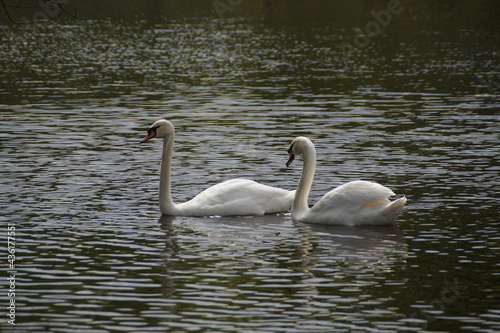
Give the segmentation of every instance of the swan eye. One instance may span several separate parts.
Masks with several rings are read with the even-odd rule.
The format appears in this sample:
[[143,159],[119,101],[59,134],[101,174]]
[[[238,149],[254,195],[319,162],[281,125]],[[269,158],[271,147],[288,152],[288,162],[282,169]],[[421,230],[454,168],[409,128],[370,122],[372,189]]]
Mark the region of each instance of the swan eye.
[[147,131],[148,134],[151,134],[151,132],[154,132],[156,136],[156,130],[161,126],[156,126],[154,127],[150,127]]
[[295,144],[291,144],[291,145],[288,150],[287,152],[290,154],[292,154],[293,145]]

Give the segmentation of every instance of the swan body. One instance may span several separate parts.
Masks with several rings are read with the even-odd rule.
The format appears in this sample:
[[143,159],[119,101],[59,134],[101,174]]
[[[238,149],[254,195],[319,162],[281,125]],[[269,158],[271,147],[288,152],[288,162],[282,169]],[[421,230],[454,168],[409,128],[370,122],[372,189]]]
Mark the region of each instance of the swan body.
[[328,192],[310,209],[308,205],[308,198],[315,172],[316,158],[316,151],[312,142],[307,137],[298,137],[292,141],[288,151],[290,155],[287,166],[291,164],[296,155],[302,155],[304,160],[303,170],[297,188],[291,211],[292,219],[296,221],[324,224],[351,225],[389,225],[393,223],[402,211],[406,202],[405,196],[392,202],[388,198],[395,195],[393,191],[377,183],[359,180],[346,183]]
[[259,215],[282,212],[289,210],[293,200],[295,191],[291,191],[264,185],[248,179],[231,179],[208,188],[192,199],[184,203],[174,204],[171,195],[171,164],[173,152],[173,144],[175,135],[174,126],[168,121],[163,119],[155,122],[148,130],[148,135],[140,141],[145,142],[155,137],[163,138],[163,147],[159,189],[160,209],[163,215],[179,216],[250,215]]

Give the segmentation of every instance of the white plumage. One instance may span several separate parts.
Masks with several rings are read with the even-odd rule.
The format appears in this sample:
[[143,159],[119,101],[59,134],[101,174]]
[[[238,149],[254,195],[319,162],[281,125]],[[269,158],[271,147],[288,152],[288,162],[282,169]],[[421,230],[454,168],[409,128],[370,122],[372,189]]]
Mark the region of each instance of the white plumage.
[[307,137],[298,137],[292,141],[289,151],[290,155],[287,166],[291,164],[296,155],[301,155],[305,158],[301,177],[299,181],[292,206],[292,218],[296,221],[326,224],[355,225],[385,225],[392,224],[402,211],[406,202],[406,197],[391,202],[388,197],[395,195],[392,190],[377,183],[364,181],[353,181],[342,185],[325,194],[311,209],[308,205],[308,198],[315,172],[316,152],[313,144]]
[[283,212],[289,210],[294,196],[294,191],[289,191],[274,187],[264,185],[248,179],[231,179],[207,188],[189,201],[175,205],[175,210],[169,213],[173,215],[208,216],[217,215],[225,216],[232,215],[262,215],[268,213],[274,213]]
[[246,179],[234,179],[223,182],[208,188],[186,203],[174,204],[171,195],[171,165],[175,133],[173,125],[168,121],[163,119],[155,122],[148,130],[148,135],[140,141],[145,142],[155,137],[164,138],[163,146],[159,194],[161,212],[165,215],[183,216],[244,215],[260,215],[268,213],[284,212],[290,209],[295,192],[260,184],[254,181]]

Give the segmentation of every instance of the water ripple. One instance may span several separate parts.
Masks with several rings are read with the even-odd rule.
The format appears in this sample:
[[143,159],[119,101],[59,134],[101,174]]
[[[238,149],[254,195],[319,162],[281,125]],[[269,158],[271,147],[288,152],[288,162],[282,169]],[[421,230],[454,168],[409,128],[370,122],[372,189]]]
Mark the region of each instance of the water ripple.
[[[2,160],[1,199],[2,221],[16,224],[16,281],[17,329],[26,332],[56,332],[275,331],[423,331],[494,330],[498,325],[498,210],[498,95],[484,90],[470,66],[496,80],[492,59],[482,61],[484,45],[469,53],[469,38],[482,32],[463,29],[450,35],[439,32],[416,32],[411,41],[401,41],[388,30],[367,48],[346,57],[334,46],[345,39],[345,28],[309,23],[298,29],[248,20],[205,20],[192,19],[132,24],[110,20],[81,21],[62,24],[56,21],[31,29],[0,25],[2,65],[0,97],[0,156]],[[157,194],[161,143],[138,144],[147,127],[161,116],[173,121],[177,131],[173,169],[173,196],[178,203],[227,178],[246,177],[288,189],[296,188],[301,165],[285,168],[288,144],[296,135],[310,136],[318,149],[318,163],[310,204],[334,187],[349,180],[362,179],[379,182],[408,197],[408,207],[392,228],[350,228],[294,223],[288,214],[257,217],[159,218]],[[46,45],[59,45],[55,53]],[[7,305],[6,293],[0,299]]]

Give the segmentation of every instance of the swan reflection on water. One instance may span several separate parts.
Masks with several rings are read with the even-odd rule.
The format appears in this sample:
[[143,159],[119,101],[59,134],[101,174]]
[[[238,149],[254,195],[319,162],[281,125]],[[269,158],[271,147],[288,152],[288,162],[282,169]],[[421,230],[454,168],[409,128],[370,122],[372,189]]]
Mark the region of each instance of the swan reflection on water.
[[[303,248],[308,251],[308,255],[313,257],[317,256],[328,262],[336,262],[343,267],[343,271],[352,274],[356,274],[356,269],[365,272],[369,270],[373,272],[389,272],[394,270],[394,265],[398,265],[404,264],[406,259],[408,246],[404,241],[401,231],[395,226],[369,226],[357,227],[310,224],[295,222],[295,225],[302,236]],[[315,243],[314,247],[320,247],[324,250],[317,253],[308,250]]]
[[398,228],[394,226],[382,227],[355,227],[309,224],[293,222],[289,214],[247,217],[202,218],[162,216],[158,221],[165,232],[163,294],[174,302],[177,290],[212,288],[205,284],[214,284],[213,288],[222,288],[225,284],[233,290],[238,288],[256,290],[275,287],[287,288],[292,281],[294,287],[311,296],[317,295],[319,287],[359,286],[373,285],[379,283],[378,275],[394,271],[397,267],[404,266],[406,257],[407,247]]

